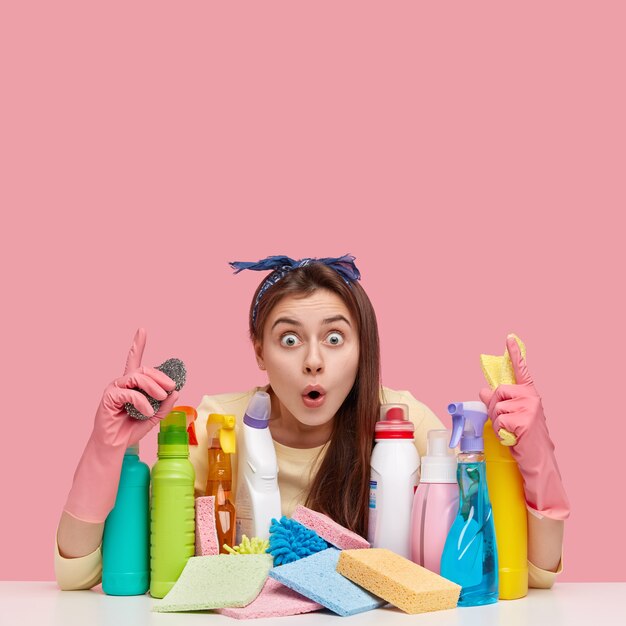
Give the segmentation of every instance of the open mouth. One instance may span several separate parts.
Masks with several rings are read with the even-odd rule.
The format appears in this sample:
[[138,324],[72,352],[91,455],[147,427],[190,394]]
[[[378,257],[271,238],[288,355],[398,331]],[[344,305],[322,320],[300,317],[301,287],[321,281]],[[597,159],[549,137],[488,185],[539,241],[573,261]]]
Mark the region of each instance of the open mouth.
[[324,403],[325,399],[325,391],[322,389],[321,391],[317,389],[312,389],[303,394],[302,398],[305,406],[309,408],[318,408]]

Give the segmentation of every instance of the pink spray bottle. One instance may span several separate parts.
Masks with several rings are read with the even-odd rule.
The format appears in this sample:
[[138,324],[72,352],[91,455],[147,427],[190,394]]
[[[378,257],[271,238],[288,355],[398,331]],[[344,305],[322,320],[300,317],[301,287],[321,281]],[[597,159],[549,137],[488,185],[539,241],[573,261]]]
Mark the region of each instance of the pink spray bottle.
[[410,528],[411,560],[433,572],[439,574],[441,557],[448,533],[458,510],[459,494],[457,479],[457,462],[455,451],[449,448],[450,432],[444,429],[428,431],[427,455],[423,458],[420,483],[414,496]]

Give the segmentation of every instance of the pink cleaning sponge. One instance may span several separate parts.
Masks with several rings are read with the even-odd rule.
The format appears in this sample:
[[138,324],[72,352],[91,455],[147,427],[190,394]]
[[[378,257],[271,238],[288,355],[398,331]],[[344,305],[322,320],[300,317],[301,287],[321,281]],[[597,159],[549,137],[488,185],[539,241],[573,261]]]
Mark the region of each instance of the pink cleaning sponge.
[[217,609],[216,612],[236,619],[249,619],[288,616],[311,612],[325,608],[320,604],[311,600],[271,578],[268,578],[262,590],[255,600],[243,608],[227,608]]
[[370,548],[370,543],[357,534],[336,523],[332,519],[325,515],[307,508],[299,504],[293,513],[292,518],[306,527],[316,532],[329,543],[340,549],[349,549]]
[[219,555],[219,549],[215,518],[215,496],[205,496],[196,498],[195,503],[195,517],[196,521],[195,532],[195,555],[200,556]]

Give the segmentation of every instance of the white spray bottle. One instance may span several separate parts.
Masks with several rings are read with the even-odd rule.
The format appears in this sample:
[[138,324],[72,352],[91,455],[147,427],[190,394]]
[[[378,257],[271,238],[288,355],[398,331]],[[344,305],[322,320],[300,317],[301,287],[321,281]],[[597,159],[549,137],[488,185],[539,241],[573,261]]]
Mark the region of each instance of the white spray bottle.
[[277,478],[278,470],[277,461],[273,442],[269,428],[269,421],[271,409],[271,401],[268,393],[260,391],[255,393],[248,406],[243,419],[242,436],[239,443],[238,458],[238,470],[236,500],[236,542],[241,543],[243,533],[250,538],[255,537],[262,539],[269,539],[269,530],[272,518],[281,519],[281,501]]

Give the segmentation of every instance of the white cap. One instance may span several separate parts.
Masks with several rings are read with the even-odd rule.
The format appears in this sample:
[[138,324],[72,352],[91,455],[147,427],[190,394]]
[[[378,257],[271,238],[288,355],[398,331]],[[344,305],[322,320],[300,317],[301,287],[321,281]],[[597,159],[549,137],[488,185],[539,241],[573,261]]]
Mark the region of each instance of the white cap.
[[457,459],[454,449],[449,448],[451,434],[449,430],[428,430],[427,455],[423,457],[420,482],[425,483],[456,483],[457,479],[456,475],[457,471]]

